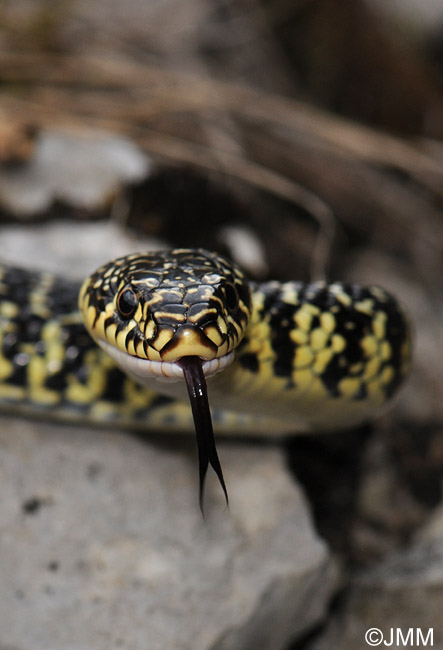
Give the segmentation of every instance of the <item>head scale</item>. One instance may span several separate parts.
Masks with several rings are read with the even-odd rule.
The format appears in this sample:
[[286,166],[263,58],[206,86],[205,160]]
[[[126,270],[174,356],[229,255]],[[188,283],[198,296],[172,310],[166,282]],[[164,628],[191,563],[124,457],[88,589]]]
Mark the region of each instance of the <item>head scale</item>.
[[175,249],[175,250],[128,255],[102,266],[85,281],[80,293],[79,304],[87,329],[99,343],[105,342],[132,356],[153,361],[173,362],[186,356],[196,356],[204,360],[211,360],[225,356],[239,344],[250,317],[251,303],[250,289],[240,269],[219,255],[200,249]]

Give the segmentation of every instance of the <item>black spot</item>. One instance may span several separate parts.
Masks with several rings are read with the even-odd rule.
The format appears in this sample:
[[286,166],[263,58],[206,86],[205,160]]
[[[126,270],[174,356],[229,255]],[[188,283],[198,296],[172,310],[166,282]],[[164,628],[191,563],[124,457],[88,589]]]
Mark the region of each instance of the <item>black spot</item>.
[[22,510],[25,514],[30,515],[37,514],[40,509],[44,504],[44,500],[39,497],[32,497],[24,501],[22,505]]
[[275,290],[267,295],[265,301],[264,311],[270,314],[269,321],[272,347],[276,357],[273,365],[274,373],[280,377],[291,377],[295,350],[295,345],[290,336],[293,328],[293,316],[296,309],[293,305],[286,303],[282,300],[280,290]]
[[239,363],[245,368],[250,371],[254,373],[258,372],[259,368],[259,364],[258,359],[256,355],[252,353],[246,353],[238,358]]
[[63,390],[66,388],[67,384],[66,372],[66,368],[63,369],[50,375],[48,375],[45,381],[45,386],[50,390]]
[[228,283],[225,285],[225,289],[226,303],[227,307],[230,312],[233,313],[238,309],[239,304],[239,300],[237,291],[234,285]]
[[109,370],[106,376],[106,386],[102,394],[101,399],[114,403],[122,402],[124,397],[124,386],[125,376],[119,368],[114,368]]
[[358,391],[357,392],[353,397],[354,400],[362,400],[366,399],[368,395],[367,391],[367,387],[365,383],[361,383]]

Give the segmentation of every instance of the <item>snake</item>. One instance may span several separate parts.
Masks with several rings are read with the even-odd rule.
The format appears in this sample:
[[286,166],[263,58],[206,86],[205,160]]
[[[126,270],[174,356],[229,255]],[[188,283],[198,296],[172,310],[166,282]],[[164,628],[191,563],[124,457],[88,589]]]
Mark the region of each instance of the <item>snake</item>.
[[99,267],[82,284],[58,275],[0,264],[0,409],[22,415],[78,422],[108,423],[155,432],[196,432],[201,506],[207,467],[213,467],[227,500],[228,496],[213,433],[237,435],[275,435],[335,431],[357,426],[379,415],[391,404],[410,367],[412,340],[409,318],[397,300],[380,287],[341,282],[249,281],[241,268],[219,254],[201,249],[177,249],[125,255]]

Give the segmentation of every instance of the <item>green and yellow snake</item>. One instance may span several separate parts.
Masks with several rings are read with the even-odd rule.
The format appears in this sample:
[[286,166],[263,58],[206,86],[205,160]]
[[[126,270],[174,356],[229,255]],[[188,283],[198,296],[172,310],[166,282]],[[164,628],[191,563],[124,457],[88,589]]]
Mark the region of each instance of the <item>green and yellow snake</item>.
[[[155,431],[182,431],[196,429],[200,467],[200,497],[209,462],[227,494],[212,432],[212,419],[218,432],[275,435],[298,432],[335,430],[365,422],[383,410],[405,377],[411,355],[411,336],[407,318],[394,298],[380,288],[338,283],[249,283],[240,269],[219,255],[203,250],[178,249],[171,251],[128,255],[100,267],[81,286],[53,275],[0,265],[0,406],[3,410],[82,421],[108,422]],[[211,421],[206,386],[206,379],[213,408]],[[191,401],[192,413],[186,402],[186,390]]]

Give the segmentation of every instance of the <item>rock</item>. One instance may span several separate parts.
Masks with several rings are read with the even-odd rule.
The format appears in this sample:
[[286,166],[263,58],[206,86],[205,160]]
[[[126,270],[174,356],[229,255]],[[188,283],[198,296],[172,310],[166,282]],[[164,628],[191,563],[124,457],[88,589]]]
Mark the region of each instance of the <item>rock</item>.
[[391,631],[401,630],[404,638],[412,628],[413,642],[408,645],[425,645],[416,642],[418,629],[427,638],[429,630],[433,630],[433,647],[443,649],[443,622],[441,614],[443,610],[443,539],[430,542],[417,544],[406,550],[394,553],[379,565],[359,577],[352,588],[346,614],[343,637],[338,646],[344,650],[352,650],[363,645],[367,630],[374,627],[380,629],[386,643],[390,640]]
[[196,449],[192,438],[137,437],[115,431],[28,421],[4,417],[0,419],[0,476],[2,495],[0,502],[0,646],[26,650],[72,650],[80,648],[124,648],[128,650],[240,650],[280,650],[319,622],[338,583],[338,572],[324,544],[315,534],[304,498],[286,470],[283,453],[277,447],[220,441],[219,450],[230,495],[230,509],[226,509],[220,488],[212,476],[207,484],[205,521],[198,509]]
[[43,130],[38,139],[33,157],[26,164],[0,169],[0,208],[23,219],[38,216],[50,210],[58,202],[77,210],[97,211],[108,207],[111,199],[119,193],[123,184],[139,181],[145,177],[152,166],[146,155],[128,139],[98,131],[79,130],[74,134]]
[[343,609],[330,623],[325,633],[305,650],[327,650],[335,646],[343,650],[351,650],[371,646],[364,641],[368,630],[375,629],[371,638],[372,645],[400,647],[405,646],[443,648],[443,509],[439,508],[428,526],[423,529],[415,542],[405,549],[391,553],[382,561],[370,569],[364,571],[353,580]]

